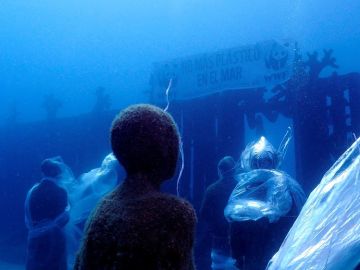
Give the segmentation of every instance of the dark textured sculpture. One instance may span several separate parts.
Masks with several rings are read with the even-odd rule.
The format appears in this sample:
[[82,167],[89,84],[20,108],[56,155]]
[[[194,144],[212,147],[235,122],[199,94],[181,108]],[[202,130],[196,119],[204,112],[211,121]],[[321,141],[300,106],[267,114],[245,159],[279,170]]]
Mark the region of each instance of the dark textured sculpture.
[[160,185],[163,181],[172,177],[175,171],[179,150],[179,135],[175,124],[171,116],[159,108],[148,105],[135,105],[126,109],[114,120],[111,130],[111,142],[114,154],[126,170],[127,176],[124,182],[111,193],[100,203],[87,224],[86,234],[75,264],[75,269],[123,269],[173,269],[194,269],[192,254],[194,228],[196,219],[194,210],[190,204],[185,201],[173,196],[159,192]]
[[[200,214],[199,223],[205,223],[206,227],[206,231],[204,238],[210,238],[210,244],[205,241],[198,241],[199,249],[204,250],[206,249],[201,242],[205,242],[210,246],[211,252],[209,249],[207,254],[203,254],[200,250],[199,251],[201,257],[199,261],[201,262],[202,269],[210,269],[209,260],[211,256],[213,269],[225,269],[232,270],[236,269],[234,265],[235,261],[231,258],[230,243],[230,227],[228,222],[224,216],[224,209],[228,202],[229,197],[237,183],[234,177],[237,168],[234,159],[230,156],[226,156],[218,162],[218,173],[219,179],[212,184],[206,189],[200,210]],[[208,265],[204,266],[206,262]]]

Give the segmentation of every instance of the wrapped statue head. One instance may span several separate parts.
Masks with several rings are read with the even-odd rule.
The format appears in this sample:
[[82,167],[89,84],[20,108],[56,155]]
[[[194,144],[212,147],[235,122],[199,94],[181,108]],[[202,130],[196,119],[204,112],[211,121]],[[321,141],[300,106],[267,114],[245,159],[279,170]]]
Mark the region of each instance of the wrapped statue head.
[[41,171],[45,177],[50,177],[55,178],[59,176],[62,172],[62,165],[63,161],[61,157],[59,156],[55,156],[57,157],[49,158],[45,159],[41,164]]
[[275,169],[279,168],[283,159],[285,155],[290,141],[292,137],[292,131],[289,126],[277,150],[273,145],[263,136],[260,137],[259,140],[249,143],[246,147],[241,156],[241,166],[244,171],[248,171],[258,169]]
[[66,186],[74,181],[74,176],[72,170],[66,165],[61,156],[56,156],[54,157],[45,159],[41,164],[41,171],[46,179],[47,178],[48,178],[56,180],[58,184]]
[[247,146],[243,152],[241,158],[241,163],[243,168],[247,171],[257,169],[276,169],[279,164],[279,158],[277,150],[273,146],[266,138],[262,136],[259,140],[251,143],[247,145]]

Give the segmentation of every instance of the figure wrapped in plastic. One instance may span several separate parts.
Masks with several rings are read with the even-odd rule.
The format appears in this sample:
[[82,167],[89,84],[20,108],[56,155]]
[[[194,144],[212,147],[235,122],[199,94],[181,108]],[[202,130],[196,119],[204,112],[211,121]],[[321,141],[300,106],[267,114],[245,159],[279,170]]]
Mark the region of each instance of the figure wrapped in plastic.
[[348,270],[355,269],[360,262],[360,212],[359,208],[360,202],[360,139],[358,139],[338,160],[329,170],[324,176],[320,183],[310,195],[299,216],[287,236],[280,249],[272,259],[268,266],[267,270],[295,270],[306,269],[321,270],[319,269],[334,270],[344,269]]
[[63,270],[67,270],[67,260],[66,237],[64,228],[69,220],[69,212],[68,195],[65,186],[73,181],[73,176],[71,171],[66,165],[60,157],[55,157],[44,160],[41,165],[41,170],[44,176],[42,180],[31,188],[27,195],[25,203],[25,222],[28,229],[28,241],[26,265],[26,270],[46,270],[50,269]]
[[305,199],[304,192],[297,182],[284,172],[278,169],[285,155],[288,144],[291,138],[291,129],[289,128],[278,150],[277,150],[267,141],[265,137],[261,137],[258,141],[250,143],[243,152],[241,158],[241,165],[244,172],[236,176],[238,183],[231,195],[224,211],[224,215],[231,224],[231,243],[233,256],[237,261],[237,266],[241,269],[265,269],[268,261],[278,249],[285,236],[295,220],[295,218],[300,211]]
[[69,197],[71,206],[70,217],[70,221],[67,227],[68,244],[69,254],[69,264],[71,269],[83,235],[86,221],[90,214],[102,197],[114,189],[124,175],[124,173],[121,168],[114,155],[110,153],[103,159],[101,166],[81,175],[72,185],[68,185]]

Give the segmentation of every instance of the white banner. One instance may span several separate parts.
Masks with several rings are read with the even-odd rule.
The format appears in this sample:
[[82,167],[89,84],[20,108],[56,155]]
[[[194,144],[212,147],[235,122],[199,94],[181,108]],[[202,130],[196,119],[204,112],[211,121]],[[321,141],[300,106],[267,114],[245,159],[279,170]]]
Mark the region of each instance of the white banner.
[[152,97],[153,101],[163,103],[166,99],[166,90],[169,84],[170,80],[172,80],[171,88],[169,92],[170,99],[180,100],[189,99],[231,89],[239,89],[265,87],[270,87],[285,82],[291,77],[296,46],[294,42],[287,41],[283,42],[273,41],[258,42],[254,45],[238,47],[219,51],[212,53],[206,53],[167,61],[154,64],[151,80],[152,92]]

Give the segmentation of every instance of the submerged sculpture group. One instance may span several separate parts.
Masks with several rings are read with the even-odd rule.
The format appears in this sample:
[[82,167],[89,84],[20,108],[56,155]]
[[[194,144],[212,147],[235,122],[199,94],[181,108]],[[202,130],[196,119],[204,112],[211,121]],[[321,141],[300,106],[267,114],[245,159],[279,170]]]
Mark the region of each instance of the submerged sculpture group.
[[[136,105],[125,110],[115,119],[111,132],[111,141],[114,154],[106,156],[101,166],[75,179],[71,171],[59,157],[45,160],[42,164],[44,179],[29,191],[25,203],[25,219],[29,230],[28,243],[27,269],[66,269],[74,264],[76,252],[80,248],[75,264],[75,269],[194,269],[192,253],[194,239],[195,211],[185,200],[159,192],[161,183],[174,175],[179,151],[180,138],[175,123],[169,114],[158,108],[147,105]],[[305,195],[298,183],[279,168],[284,158],[291,136],[289,129],[277,151],[264,137],[247,145],[238,164],[226,158],[219,165],[219,174],[224,179],[230,177],[237,180],[229,198],[225,200],[226,204],[223,215],[231,225],[231,243],[226,243],[226,234],[213,238],[221,244],[212,246],[212,269],[258,269],[262,267],[271,270],[294,269],[354,269],[360,261],[359,251],[360,247],[360,213],[357,208],[360,202],[359,176],[360,150],[360,140],[356,141],[325,175],[318,187],[312,192],[305,204]],[[268,245],[276,239],[285,239],[281,247]],[[118,161],[122,164],[126,172],[125,180],[119,185],[122,175]],[[227,229],[223,226],[218,224],[218,228]],[[235,248],[237,244],[245,247]],[[92,211],[89,221],[85,224]]]

